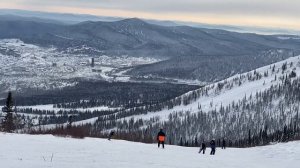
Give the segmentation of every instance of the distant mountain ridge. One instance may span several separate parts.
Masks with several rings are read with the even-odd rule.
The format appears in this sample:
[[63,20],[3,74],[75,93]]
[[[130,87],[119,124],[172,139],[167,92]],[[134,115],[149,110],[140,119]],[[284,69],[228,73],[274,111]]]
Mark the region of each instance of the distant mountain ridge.
[[[121,20],[126,18],[124,17],[119,17],[99,16],[84,14],[59,13],[44,12],[36,11],[31,11],[15,9],[0,9],[0,15],[12,15],[24,17],[35,18],[37,17],[41,19],[48,20],[55,20],[62,23],[67,24],[75,24],[86,21],[116,21]],[[300,30],[296,30],[285,28],[278,28],[256,27],[247,26],[229,25],[224,25],[212,24],[200,23],[184,21],[172,21],[164,20],[146,19],[142,19],[145,21],[152,24],[156,24],[162,26],[177,26],[184,25],[198,28],[221,29],[230,31],[243,32],[263,34],[285,34],[300,35]]]
[[135,57],[150,57],[164,59],[165,61],[151,65],[145,65],[135,68],[129,73],[136,76],[151,75],[166,77],[186,79],[197,79],[203,81],[216,81],[230,76],[236,73],[240,73],[254,69],[289,57],[295,55],[300,52],[300,36],[262,35],[247,33],[239,33],[216,29],[197,28],[186,26],[162,26],[148,23],[140,19],[136,18],[125,19],[113,22],[93,21],[87,21],[76,24],[63,24],[44,21],[27,20],[5,19],[0,19],[0,39],[10,38],[19,39],[29,44],[33,44],[44,47],[56,47],[60,52],[74,54],[82,54],[90,56],[99,56],[103,55],[112,56],[118,56],[127,55]]
[[[212,55],[237,55],[250,54],[274,48],[282,48],[294,50],[300,48],[300,41],[291,39],[282,40],[274,36],[265,36],[254,34],[244,34],[214,29],[203,29],[184,26],[176,26],[168,27],[150,24],[142,20],[135,18],[111,22],[95,22],[89,21],[83,22],[73,25],[62,25],[51,23],[31,21],[0,20],[1,27],[0,30],[0,38],[19,38],[26,42],[44,46],[55,46],[63,50],[69,47],[77,47],[82,45],[86,45],[97,49],[108,55],[121,55],[166,57],[187,56]],[[70,43],[69,39],[73,39]]]

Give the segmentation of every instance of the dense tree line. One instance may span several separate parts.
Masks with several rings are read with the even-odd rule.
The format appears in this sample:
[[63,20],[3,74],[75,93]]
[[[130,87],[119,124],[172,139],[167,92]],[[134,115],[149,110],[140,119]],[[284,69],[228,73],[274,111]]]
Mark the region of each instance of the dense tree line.
[[[18,116],[24,120],[32,119],[36,119],[40,122],[35,124],[36,125],[58,124],[62,124],[68,122],[69,117],[72,116],[72,118],[73,122],[80,121],[92,118],[104,116],[111,115],[117,112],[117,110],[92,110],[94,111],[87,110],[83,111],[75,110],[60,110],[56,112],[55,111],[47,110],[39,110],[30,108],[27,108],[23,109],[18,109]],[[34,115],[30,117],[29,116],[29,115]]]
[[[51,104],[56,104],[53,106],[60,108],[84,108],[104,106],[113,107],[120,107],[129,108],[147,105],[152,104],[156,104],[160,102],[164,102],[192,90],[199,88],[199,86],[170,84],[170,83],[153,84],[149,83],[139,83],[119,82],[91,81],[80,81],[77,85],[64,88],[59,90],[39,91],[35,92],[33,90],[30,96],[23,96],[27,93],[17,94],[15,98],[18,106],[30,105]],[[4,104],[3,100],[0,104]]]

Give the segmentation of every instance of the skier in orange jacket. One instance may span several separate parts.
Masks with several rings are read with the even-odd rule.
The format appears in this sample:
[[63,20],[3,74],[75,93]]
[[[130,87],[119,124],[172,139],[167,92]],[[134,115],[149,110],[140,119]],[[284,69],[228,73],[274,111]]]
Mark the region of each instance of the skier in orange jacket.
[[157,135],[158,147],[159,149],[160,145],[161,143],[163,148],[164,148],[164,143],[166,135],[165,134],[163,131],[163,129],[160,129],[159,133]]

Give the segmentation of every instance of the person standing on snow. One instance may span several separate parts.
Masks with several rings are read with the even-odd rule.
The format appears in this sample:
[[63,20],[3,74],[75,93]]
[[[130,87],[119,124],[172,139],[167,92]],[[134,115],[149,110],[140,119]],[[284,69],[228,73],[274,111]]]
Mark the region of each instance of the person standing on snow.
[[199,152],[200,154],[202,150],[204,155],[205,154],[206,146],[205,142],[202,142],[201,147]]
[[164,148],[164,143],[166,134],[165,136],[165,132],[164,134],[163,129],[160,129],[159,133],[157,135],[158,147],[159,149],[160,145],[161,143],[163,148]]
[[211,140],[210,144],[211,148],[211,152],[210,155],[215,155],[216,148],[216,144],[214,139],[212,140]]
[[112,130],[109,135],[108,138],[108,140],[111,140],[112,136],[116,133],[114,132],[116,131]]
[[226,147],[226,142],[224,138],[222,141],[222,149],[225,149]]

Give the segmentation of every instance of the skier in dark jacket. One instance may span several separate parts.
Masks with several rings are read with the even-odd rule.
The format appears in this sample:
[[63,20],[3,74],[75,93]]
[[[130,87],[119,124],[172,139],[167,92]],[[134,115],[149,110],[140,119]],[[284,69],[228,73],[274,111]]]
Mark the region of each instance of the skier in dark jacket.
[[70,129],[72,126],[73,120],[73,116],[71,116],[73,115],[69,116],[68,120],[67,129]]
[[164,148],[164,143],[166,134],[165,136],[165,132],[164,134],[163,129],[160,129],[159,133],[157,135],[158,147],[159,149],[160,145],[161,143],[163,148]]
[[108,138],[108,140],[111,140],[112,136],[116,133],[114,132],[116,131],[112,130],[109,135]]
[[211,148],[211,152],[210,155],[214,155],[216,150],[216,144],[214,139],[212,140],[211,140],[210,144]]
[[226,147],[226,142],[224,138],[222,141],[222,149],[225,149]]
[[206,146],[205,142],[202,142],[201,147],[199,152],[200,154],[202,150],[204,155],[205,154]]

